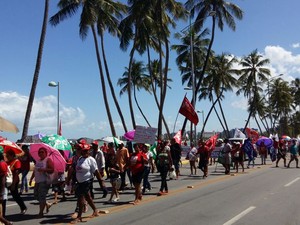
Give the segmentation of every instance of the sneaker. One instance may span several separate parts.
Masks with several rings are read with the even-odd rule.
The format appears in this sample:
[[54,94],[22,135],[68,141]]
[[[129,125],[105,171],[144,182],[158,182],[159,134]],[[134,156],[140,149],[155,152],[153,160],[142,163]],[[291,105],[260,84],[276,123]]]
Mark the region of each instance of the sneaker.
[[121,199],[118,198],[114,198],[116,199],[112,200],[112,202],[117,202]]

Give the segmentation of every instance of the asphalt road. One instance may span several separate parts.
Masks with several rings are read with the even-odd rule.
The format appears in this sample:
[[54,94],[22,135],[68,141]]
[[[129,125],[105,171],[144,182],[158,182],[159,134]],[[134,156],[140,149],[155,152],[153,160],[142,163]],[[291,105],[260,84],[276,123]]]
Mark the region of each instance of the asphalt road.
[[[298,212],[300,207],[299,189],[300,185],[300,169],[295,169],[295,163],[287,170],[281,163],[278,169],[269,160],[265,166],[256,165],[255,168],[246,169],[244,173],[225,175],[221,165],[213,165],[209,167],[209,177],[203,180],[201,171],[195,176],[190,176],[189,165],[184,164],[181,170],[182,176],[177,180],[168,180],[169,194],[165,196],[156,196],[159,189],[160,183],[158,174],[151,174],[150,178],[153,189],[144,195],[143,200],[139,205],[129,204],[134,198],[134,190],[127,190],[121,194],[120,202],[112,204],[106,204],[107,199],[101,199],[102,193],[95,182],[95,204],[101,210],[110,212],[95,218],[89,218],[92,212],[91,210],[84,214],[86,224],[102,224],[111,225],[122,224],[164,225],[168,224],[181,225],[185,224],[194,225],[241,224],[245,225],[262,224],[267,225],[300,224],[300,216]],[[61,202],[51,207],[50,212],[41,219],[35,219],[38,209],[37,202],[33,199],[32,190],[23,196],[28,207],[26,215],[20,215],[18,206],[10,199],[7,204],[7,218],[17,224],[67,224],[71,222],[70,216],[73,212],[76,204],[76,199],[70,196],[66,202]],[[110,187],[108,181],[106,186]]]

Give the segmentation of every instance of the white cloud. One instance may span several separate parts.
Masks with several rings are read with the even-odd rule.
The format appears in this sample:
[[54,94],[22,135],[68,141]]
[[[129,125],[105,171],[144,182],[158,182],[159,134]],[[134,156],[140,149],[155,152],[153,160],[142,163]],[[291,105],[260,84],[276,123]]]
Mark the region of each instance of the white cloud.
[[295,43],[291,45],[293,46],[291,47],[295,48],[299,48],[300,47],[300,43]]
[[299,76],[300,70],[300,55],[293,55],[293,53],[289,51],[288,51],[283,48],[279,46],[266,46],[265,51],[265,57],[269,59],[271,63],[271,67],[275,69],[277,75],[282,73],[287,76],[292,76],[294,77]]
[[[48,134],[56,131],[57,113],[57,98],[51,95],[40,98],[35,97],[30,120],[29,129],[28,134],[34,134],[39,132]],[[6,107],[0,107],[0,115],[9,120],[15,123],[20,130],[22,130],[24,118],[26,112],[28,97],[21,95],[16,92],[0,92],[0,105]],[[63,129],[73,129],[85,123],[85,115],[83,111],[79,108],[67,107],[61,104],[60,107],[60,118],[63,124]]]

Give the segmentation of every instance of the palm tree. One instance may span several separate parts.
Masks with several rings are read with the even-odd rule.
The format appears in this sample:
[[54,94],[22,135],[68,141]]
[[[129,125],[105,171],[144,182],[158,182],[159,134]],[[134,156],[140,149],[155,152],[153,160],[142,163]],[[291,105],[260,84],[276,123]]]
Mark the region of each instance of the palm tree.
[[[152,5],[151,1],[131,0],[133,1],[129,1],[128,14],[121,22],[119,26],[119,30],[121,31],[120,40],[120,47],[123,51],[127,50],[132,39],[133,41],[132,47],[129,54],[130,56],[128,70],[128,80],[131,81],[132,79],[131,75],[132,71],[132,66],[134,59],[134,55],[136,51],[141,55],[148,49],[149,45],[155,49],[156,43],[155,38],[152,38],[152,32],[151,28],[154,23],[152,15]],[[128,90],[128,98],[130,113],[133,128],[134,130],[136,126],[131,94],[131,86],[132,82],[128,82],[127,86]]]
[[[153,60],[148,63],[148,68],[150,75],[150,80],[152,92],[154,96],[154,99],[158,109],[159,109],[159,101],[157,95],[157,90],[160,89],[160,84],[159,65],[159,61],[157,60]],[[170,133],[168,125],[166,120],[165,119],[164,115],[162,115],[162,118],[168,137],[170,137]],[[167,80],[167,86],[170,90],[171,88],[168,84],[168,83],[173,81],[171,80],[173,79],[169,78]],[[151,57],[147,58],[150,59],[150,58]]]
[[[227,136],[229,136],[229,130],[224,112],[222,107],[221,100],[224,99],[224,92],[233,91],[233,87],[238,87],[238,83],[235,77],[238,75],[239,71],[233,68],[235,63],[238,63],[236,58],[224,53],[223,54],[212,57],[207,74],[207,77],[204,78],[203,83],[202,89],[200,89],[200,93],[199,99],[205,98],[208,96],[210,100],[213,104],[207,116],[202,129],[200,137],[202,137],[205,127],[209,117],[212,110],[215,106],[215,103],[218,103],[221,113],[226,129]],[[213,98],[214,94],[217,100],[213,101]],[[203,90],[207,87],[206,91]]]
[[[195,97],[201,85],[209,59],[211,49],[213,44],[215,32],[216,20],[218,26],[221,31],[223,31],[224,23],[226,23],[231,30],[235,31],[236,27],[235,18],[239,20],[243,19],[243,11],[236,5],[228,1],[222,0],[188,0],[185,4],[186,8],[190,11],[191,18],[197,13],[194,25],[194,30],[199,31],[203,24],[210,15],[212,16],[212,30],[210,43],[208,49],[203,67],[198,80],[193,97],[194,95]],[[184,132],[186,121],[186,119],[182,129],[182,132]]]
[[274,80],[270,86],[270,106],[268,107],[272,108],[272,115],[271,115],[274,120],[273,124],[271,124],[271,128],[275,127],[276,122],[280,120],[280,124],[281,130],[282,132],[288,130],[288,122],[290,115],[292,111],[292,106],[294,102],[294,98],[292,94],[292,88],[287,81],[284,81],[280,78]]
[[35,93],[38,81],[39,75],[40,70],[42,62],[43,51],[45,40],[46,35],[48,18],[49,8],[49,0],[45,0],[44,14],[43,18],[43,22],[40,39],[35,69],[33,77],[33,79],[30,94],[27,106],[26,114],[25,116],[22,134],[21,141],[22,142],[28,134],[28,131],[31,113],[35,95]]
[[120,35],[120,31],[118,30],[119,20],[123,17],[122,13],[126,13],[126,6],[118,2],[109,1],[107,0],[104,5],[103,3],[99,8],[97,12],[98,13],[97,28],[98,34],[100,37],[102,53],[102,56],[106,73],[106,77],[108,82],[113,99],[119,115],[125,132],[127,132],[127,129],[126,122],[116,96],[113,84],[112,83],[108,66],[105,52],[104,37],[104,31],[108,31],[111,35],[115,36],[116,35]]
[[[147,50],[148,56],[148,65],[150,65],[150,61],[149,47],[153,48],[159,55],[159,60],[160,88],[161,88],[159,104],[158,132],[158,136],[161,136],[162,130],[162,126],[163,108],[166,91],[168,77],[169,45],[168,40],[170,32],[169,30],[169,26],[175,27],[175,21],[185,16],[185,11],[181,3],[171,0],[159,0],[155,1],[149,0],[134,0],[129,2],[131,4],[128,11],[131,13],[120,23],[120,29],[124,35],[121,38],[121,47],[126,50],[130,40],[133,40],[133,44],[130,53],[130,58],[128,70],[128,79],[131,80],[131,69],[135,50],[142,54]],[[129,104],[133,126],[135,127],[135,123],[132,105],[131,102],[131,86],[129,81],[128,90]],[[165,46],[165,51],[163,51],[162,46]],[[150,76],[152,76],[152,72],[150,70]],[[163,58],[165,58],[164,63]]]
[[169,53],[170,49],[169,44],[170,29],[169,28],[170,26],[174,28],[176,27],[175,21],[186,18],[186,11],[181,3],[174,0],[156,0],[153,4],[154,12],[153,10],[154,21],[157,21],[154,25],[154,29],[155,35],[158,40],[159,53],[160,85],[161,89],[160,94],[159,110],[158,125],[158,137],[160,138],[162,134],[162,123],[164,103],[166,95],[169,66]]
[[[151,93],[150,80],[149,75],[146,74],[147,69],[144,65],[142,61],[137,61],[133,60],[132,67],[132,74],[131,72],[132,77],[131,82],[132,82],[134,98],[137,106],[139,110],[149,127],[151,127],[151,126],[145,115],[142,110],[137,100],[136,94],[136,90],[144,89],[145,90],[150,93]],[[128,85],[129,81],[128,76],[128,68],[126,68],[126,72],[124,72],[123,76],[124,77],[119,79],[117,84],[122,87],[120,93],[120,95],[122,95],[128,91]]]
[[239,80],[241,87],[235,94],[239,95],[244,92],[244,97],[248,98],[248,102],[251,103],[249,115],[246,123],[244,129],[245,130],[253,113],[256,114],[255,108],[256,108],[254,104],[257,102],[257,98],[261,92],[262,94],[263,90],[262,85],[268,82],[268,76],[270,76],[270,70],[264,66],[270,63],[269,59],[264,59],[262,55],[258,54],[256,49],[247,56],[242,58],[239,64],[243,67],[240,71],[240,75]]
[[[106,89],[102,61],[100,55],[96,30],[96,24],[98,29],[98,33],[101,38],[102,50],[102,54],[104,54],[103,34],[105,27],[112,33],[116,33],[117,23],[117,19],[115,18],[121,17],[121,13],[125,8],[117,2],[116,5],[113,1],[107,0],[59,0],[58,6],[60,9],[55,15],[50,18],[50,23],[55,26],[67,18],[72,16],[82,7],[81,15],[80,20],[80,28],[79,32],[80,36],[83,40],[87,37],[87,33],[90,28],[92,31],[96,53],[100,76],[102,90],[105,107],[107,114],[111,130],[112,135],[116,137],[116,133],[111,114],[109,104],[106,93]],[[107,77],[110,76],[106,67]],[[111,83],[110,85],[111,89],[112,87]],[[126,130],[126,126],[124,129]]]
[[298,106],[300,111],[300,78],[297,78],[291,82],[292,88],[292,92],[294,96],[294,102],[295,108],[296,110]]
[[182,35],[176,32],[175,37],[180,39],[181,44],[175,44],[171,46],[171,49],[176,51],[177,54],[176,61],[178,68],[181,72],[182,80],[182,84],[185,84],[187,81],[187,87],[191,87],[193,83],[191,70],[191,37],[193,40],[193,45],[194,43],[193,50],[194,68],[196,68],[195,75],[196,81],[199,74],[199,72],[203,66],[203,63],[205,59],[206,54],[210,39],[205,38],[209,33],[209,29],[205,29],[199,34],[192,31],[184,34],[186,35]]

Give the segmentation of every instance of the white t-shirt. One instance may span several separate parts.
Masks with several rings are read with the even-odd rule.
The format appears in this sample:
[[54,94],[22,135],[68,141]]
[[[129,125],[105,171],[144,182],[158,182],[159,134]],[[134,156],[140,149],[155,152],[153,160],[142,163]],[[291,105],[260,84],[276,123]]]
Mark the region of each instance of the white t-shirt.
[[194,147],[190,150],[189,155],[189,160],[191,161],[195,161],[197,158],[196,154],[197,156],[197,149]]
[[76,169],[76,178],[79,183],[81,183],[89,180],[93,178],[94,176],[95,171],[98,170],[97,164],[95,159],[92,157],[90,156],[86,158],[82,157],[80,157],[77,162]]
[[43,169],[47,167],[47,162],[48,158],[47,157],[43,160],[37,160],[35,166],[35,182],[37,183],[46,182],[46,173],[44,172],[39,172],[38,169]]

